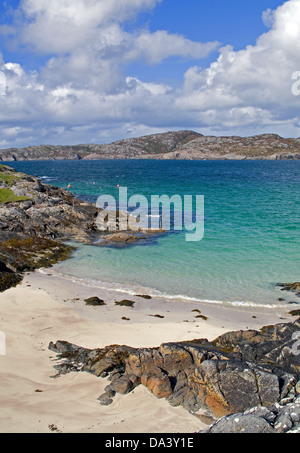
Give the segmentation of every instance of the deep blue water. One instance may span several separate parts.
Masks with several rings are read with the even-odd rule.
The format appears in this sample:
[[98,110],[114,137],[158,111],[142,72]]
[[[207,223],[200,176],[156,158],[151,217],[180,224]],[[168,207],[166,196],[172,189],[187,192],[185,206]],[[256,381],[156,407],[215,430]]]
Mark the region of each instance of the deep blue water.
[[[81,246],[72,259],[55,267],[57,272],[84,279],[99,285],[113,285],[161,293],[173,296],[181,295],[202,300],[250,304],[276,305],[283,304],[277,299],[283,296],[277,287],[276,283],[299,281],[300,265],[299,257],[300,247],[299,231],[300,221],[300,161],[165,161],[143,160],[106,160],[94,161],[13,162],[8,164],[19,170],[43,178],[47,183],[66,188],[70,183],[72,192],[82,199],[95,203],[100,194],[110,194],[118,198],[117,185],[128,187],[128,195],[141,194],[150,199],[150,195],[205,195],[205,235],[201,242],[186,242],[184,232],[166,235],[146,245],[121,249]],[[286,296],[286,303],[296,299],[291,296]]]

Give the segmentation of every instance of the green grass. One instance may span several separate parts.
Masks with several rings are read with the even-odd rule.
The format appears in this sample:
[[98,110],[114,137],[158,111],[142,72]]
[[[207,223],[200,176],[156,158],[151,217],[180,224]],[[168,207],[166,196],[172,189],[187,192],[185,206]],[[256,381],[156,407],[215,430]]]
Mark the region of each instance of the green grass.
[[25,196],[17,196],[9,189],[0,189],[0,204],[5,204],[13,202],[20,202],[29,200],[29,198]]
[[[17,177],[13,174],[9,174],[1,173],[0,171],[0,180],[4,182],[9,185],[11,185],[17,180],[21,178]],[[1,166],[0,169],[1,171]]]

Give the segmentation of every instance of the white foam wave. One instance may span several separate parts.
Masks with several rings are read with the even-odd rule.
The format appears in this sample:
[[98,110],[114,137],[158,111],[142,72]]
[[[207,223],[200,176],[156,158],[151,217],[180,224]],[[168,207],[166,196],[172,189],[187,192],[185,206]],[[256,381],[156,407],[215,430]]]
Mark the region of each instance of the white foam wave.
[[103,290],[124,293],[134,297],[138,294],[146,294],[154,298],[162,299],[166,301],[175,301],[186,302],[203,303],[216,305],[220,305],[250,308],[248,307],[259,308],[285,308],[290,305],[284,304],[270,304],[255,302],[247,300],[219,300],[202,298],[198,298],[182,294],[173,294],[165,293],[156,289],[146,287],[136,284],[129,284],[131,285],[115,282],[109,282],[91,278],[82,278],[64,274],[52,269],[40,269],[37,271],[45,275],[50,273],[53,275],[79,284],[88,287],[103,289]]

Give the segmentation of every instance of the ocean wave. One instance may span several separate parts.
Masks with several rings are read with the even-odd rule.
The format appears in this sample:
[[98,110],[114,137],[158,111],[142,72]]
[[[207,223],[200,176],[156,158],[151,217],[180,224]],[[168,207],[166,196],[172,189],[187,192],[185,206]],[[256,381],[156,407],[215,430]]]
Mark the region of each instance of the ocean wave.
[[257,302],[246,300],[219,300],[194,297],[182,294],[171,294],[160,291],[156,289],[146,287],[136,284],[127,285],[122,283],[102,281],[92,278],[84,278],[65,274],[52,269],[53,270],[45,269],[40,269],[37,271],[45,275],[49,274],[91,288],[96,288],[108,291],[118,292],[127,294],[130,296],[135,296],[139,294],[151,296],[153,298],[162,299],[166,301],[189,302],[210,304],[215,305],[220,305],[236,307],[252,308],[285,308],[291,306],[287,304],[270,304]]
[[39,177],[40,180],[44,180],[53,181],[57,179],[56,177],[44,176]]

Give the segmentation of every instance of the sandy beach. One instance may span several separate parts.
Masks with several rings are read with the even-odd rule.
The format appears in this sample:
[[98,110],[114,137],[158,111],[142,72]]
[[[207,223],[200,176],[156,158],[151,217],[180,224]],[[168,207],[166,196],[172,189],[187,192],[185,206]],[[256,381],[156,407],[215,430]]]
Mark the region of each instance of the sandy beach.
[[[155,347],[165,342],[176,342],[198,338],[213,339],[227,331],[243,329],[258,329],[265,325],[292,321],[287,309],[232,307],[186,301],[171,301],[153,298],[149,300],[115,291],[101,290],[53,275],[46,271],[27,274],[19,286],[0,294],[0,330],[6,336],[6,355],[0,356],[1,387],[0,392],[0,433],[7,433],[154,433],[193,433],[206,427],[196,416],[188,413],[185,409],[171,407],[166,400],[158,400],[145,388],[140,386],[127,396],[117,395],[112,405],[103,408],[97,401],[108,381],[85,373],[73,373],[54,379],[56,355],[47,348],[50,341],[64,340],[90,349],[115,344],[120,344],[135,347]],[[83,300],[92,296],[99,296],[107,305],[98,307],[87,306]],[[115,302],[126,298],[135,301],[134,308],[116,306]],[[198,309],[207,319],[196,318]]]

